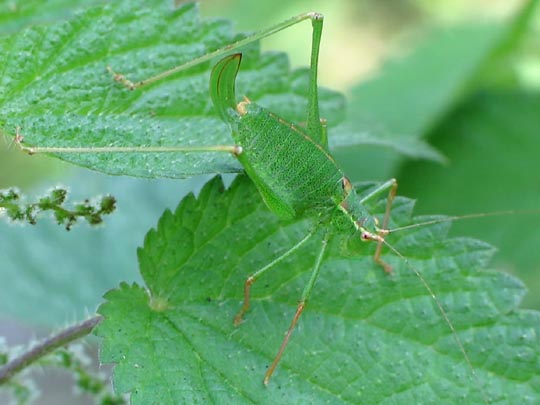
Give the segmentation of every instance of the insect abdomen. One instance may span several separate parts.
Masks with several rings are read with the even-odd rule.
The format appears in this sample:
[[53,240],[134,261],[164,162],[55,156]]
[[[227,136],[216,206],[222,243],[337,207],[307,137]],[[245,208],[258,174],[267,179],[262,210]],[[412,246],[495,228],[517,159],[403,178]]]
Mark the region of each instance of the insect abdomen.
[[314,142],[304,130],[280,118],[254,103],[244,103],[245,111],[241,114],[233,127],[233,137],[236,143],[242,146],[243,151],[238,157],[248,174],[256,184],[270,209],[282,217],[293,217],[310,208],[332,207],[342,194],[341,180],[343,175],[330,155],[319,145]]

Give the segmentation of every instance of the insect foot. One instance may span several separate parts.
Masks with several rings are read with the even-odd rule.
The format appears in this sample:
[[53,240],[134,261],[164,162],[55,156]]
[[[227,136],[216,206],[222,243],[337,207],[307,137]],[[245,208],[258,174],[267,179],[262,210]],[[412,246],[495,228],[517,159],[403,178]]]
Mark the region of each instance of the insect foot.
[[36,153],[35,152],[34,148],[25,146],[23,144],[24,140],[24,136],[20,133],[21,127],[17,126],[16,129],[16,133],[13,142],[21,151],[28,154],[28,155],[32,155]]
[[105,67],[109,73],[113,76],[113,80],[120,83],[124,86],[130,90],[134,90],[137,86],[133,82],[128,79],[122,74],[116,72],[109,66]]
[[244,300],[243,304],[241,308],[235,316],[233,322],[235,327],[239,326],[243,319],[244,314],[247,312],[250,306],[250,292],[251,286],[255,281],[255,277],[251,276],[246,279],[244,286]]

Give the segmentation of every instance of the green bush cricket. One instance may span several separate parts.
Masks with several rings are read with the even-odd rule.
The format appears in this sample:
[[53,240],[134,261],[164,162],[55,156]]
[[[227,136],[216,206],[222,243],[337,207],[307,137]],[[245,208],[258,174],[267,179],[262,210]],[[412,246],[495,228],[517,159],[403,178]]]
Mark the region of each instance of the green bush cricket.
[[[235,79],[240,66],[241,54],[237,53],[225,57],[216,64],[212,72],[210,82],[210,94],[219,115],[231,127],[234,145],[224,145],[193,147],[135,147],[56,148],[21,146],[27,152],[65,153],[158,152],[225,152],[233,154],[240,162],[257,187],[268,208],[283,219],[311,215],[318,216],[320,227],[316,227],[286,252],[248,277],[244,286],[244,302],[234,319],[235,325],[239,325],[250,305],[250,290],[253,283],[273,267],[304,245],[319,229],[323,229],[325,234],[308,283],[305,288],[285,337],[275,357],[264,378],[264,384],[268,383],[278,364],[315,284],[327,247],[327,243],[333,232],[333,222],[345,217],[357,231],[361,240],[377,242],[374,260],[388,273],[392,268],[381,259],[382,246],[386,245],[395,253],[404,258],[385,241],[392,202],[398,185],[394,179],[386,182],[364,199],[359,198],[350,182],[337,165],[329,152],[325,124],[319,115],[317,87],[317,71],[319,47],[322,33],[322,15],[315,13],[307,13],[292,18],[237,42],[146,80],[134,83],[109,68],[115,79],[130,89],[136,89],[198,64],[227,54],[236,49],[277,32],[307,19],[311,20],[313,27],[308,112],[305,126],[292,124],[247,99],[237,103],[235,92]],[[388,194],[386,213],[380,226],[363,205],[365,201],[386,190]],[[435,301],[474,376],[474,370],[463,346],[442,306],[429,286],[418,272],[413,269]]]

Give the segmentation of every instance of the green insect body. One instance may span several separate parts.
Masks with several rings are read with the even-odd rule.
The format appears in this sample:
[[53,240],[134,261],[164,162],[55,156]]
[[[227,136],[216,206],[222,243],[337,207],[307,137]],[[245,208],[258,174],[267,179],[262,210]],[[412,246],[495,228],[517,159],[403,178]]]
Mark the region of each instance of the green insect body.
[[[374,235],[377,231],[372,217],[362,205],[353,187],[325,147],[314,141],[316,137],[308,133],[308,129],[289,122],[246,98],[238,104],[235,103],[235,79],[240,66],[241,54],[234,54],[223,59],[214,67],[211,77],[211,94],[213,102],[220,115],[231,127],[232,137],[239,149],[237,157],[248,175],[252,179],[270,210],[283,219],[290,219],[311,212],[321,212],[334,210],[338,208],[341,214],[345,213],[357,228]],[[368,234],[364,232],[364,239],[369,239]],[[320,125],[321,131],[325,131],[324,125]]]
[[[359,232],[362,241],[378,241],[375,259],[388,272],[389,266],[380,259],[384,231],[376,227],[376,221],[364,207],[350,182],[338,166],[325,145],[319,144],[316,139],[326,142],[326,129],[320,120],[318,110],[308,112],[308,124],[305,128],[287,121],[245,97],[243,101],[236,103],[235,83],[241,60],[241,54],[237,53],[226,57],[219,61],[212,70],[210,82],[210,94],[215,107],[221,118],[229,125],[236,148],[235,155],[256,186],[269,209],[281,218],[286,219],[317,214],[321,217],[318,224],[326,227],[322,247],[308,283],[305,288],[290,327],[274,361],[267,371],[264,381],[266,385],[277,365],[314,286],[326,249],[327,242],[333,231],[331,224],[338,218],[342,221],[344,215]],[[249,307],[251,285],[264,273],[285,257],[297,249],[312,236],[314,231],[276,260],[248,277],[245,284],[243,306],[235,318],[234,325],[239,325]],[[316,75],[312,75],[310,86],[311,99],[317,99]],[[396,183],[392,181],[383,186],[395,189]],[[317,50],[312,56],[312,65],[316,64]],[[394,197],[391,192],[389,202]]]

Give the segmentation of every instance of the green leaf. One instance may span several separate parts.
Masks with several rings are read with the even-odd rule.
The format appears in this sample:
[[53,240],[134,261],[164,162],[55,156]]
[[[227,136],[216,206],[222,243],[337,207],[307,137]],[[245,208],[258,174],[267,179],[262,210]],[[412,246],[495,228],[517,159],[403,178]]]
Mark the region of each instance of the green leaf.
[[[123,284],[108,293],[99,311],[105,318],[96,333],[102,337],[101,362],[115,364],[114,385],[118,393],[131,392],[132,404],[159,403],[374,403],[385,402],[398,403],[483,402],[510,402],[517,398],[524,402],[537,402],[540,396],[538,385],[540,340],[539,313],[516,309],[525,291],[519,281],[505,274],[483,270],[494,250],[484,243],[464,238],[447,239],[448,222],[388,236],[388,240],[407,257],[408,264],[387,251],[384,256],[395,268],[389,277],[372,261],[373,244],[349,244],[348,256],[344,256],[344,235],[335,239],[307,307],[276,372],[267,388],[262,387],[262,376],[275,355],[292,316],[320,246],[318,236],[253,285],[251,309],[242,325],[235,329],[231,321],[241,305],[243,285],[247,275],[266,264],[303,237],[311,226],[310,220],[281,223],[266,208],[249,179],[241,176],[225,191],[219,177],[206,184],[198,198],[187,196],[174,213],[165,211],[156,229],[149,232],[139,253],[140,271],[147,286]],[[441,302],[468,354],[475,374],[471,371],[433,299],[411,268],[418,270]],[[398,197],[393,210],[392,227],[422,220],[410,217],[413,203]],[[368,206],[376,213],[384,209],[385,201],[375,201]]]
[[[214,63],[205,63],[135,91],[130,91],[114,81],[105,68],[110,66],[135,81],[145,79],[231,43],[240,37],[234,34],[230,22],[223,20],[200,20],[196,6],[190,3],[174,10],[167,1],[120,1],[90,9],[61,24],[32,28],[0,40],[0,50],[4,63],[0,83],[0,129],[12,135],[19,126],[27,145],[75,147],[118,146],[198,146],[232,144],[229,128],[218,118],[209,98],[209,72]],[[306,116],[308,75],[305,69],[291,72],[286,54],[259,54],[258,43],[242,49],[244,56],[238,80],[237,95],[246,95],[292,121],[305,122]],[[182,177],[203,173],[241,171],[241,165],[229,154],[211,153],[109,154],[64,154],[62,158],[78,164],[109,173],[151,177]],[[321,111],[333,126],[343,119],[344,97],[333,92],[321,91]]]
[[[476,94],[438,127],[431,136],[434,145],[449,157],[450,164],[447,168],[420,162],[404,165],[398,175],[401,191],[419,198],[419,209],[423,212],[443,212],[454,215],[478,212],[490,212],[502,210],[539,210],[538,175],[538,153],[540,146],[538,131],[540,127],[540,93],[517,91],[496,91]],[[500,249],[496,257],[498,266],[520,275],[532,291],[525,304],[540,308],[539,290],[540,286],[540,252],[538,248],[540,241],[540,222],[538,212],[527,215],[507,215],[481,220],[459,222],[456,226],[457,233],[485,238]]]
[[337,154],[343,153],[348,148],[361,145],[383,147],[393,150],[406,157],[430,160],[441,163],[447,163],[446,157],[427,143],[419,139],[413,138],[400,139],[397,141],[392,137],[380,132],[376,134],[368,131],[360,132],[349,125],[343,124],[335,128],[329,141],[331,150]]
[[[369,133],[378,138],[390,140],[390,145],[408,145],[422,138],[469,95],[488,81],[492,84],[497,81],[495,76],[512,70],[505,59],[511,54],[527,32],[527,27],[531,22],[539,1],[534,0],[527,3],[515,17],[503,23],[479,23],[434,30],[420,46],[403,58],[391,61],[385,65],[379,75],[353,89],[347,123],[350,131]],[[383,156],[377,156],[379,147],[356,149],[354,159],[342,159],[357,170],[348,172],[362,173],[362,179],[389,178],[399,159],[397,153],[387,153]],[[422,148],[415,158],[430,158]],[[376,156],[376,166],[370,156]]]

